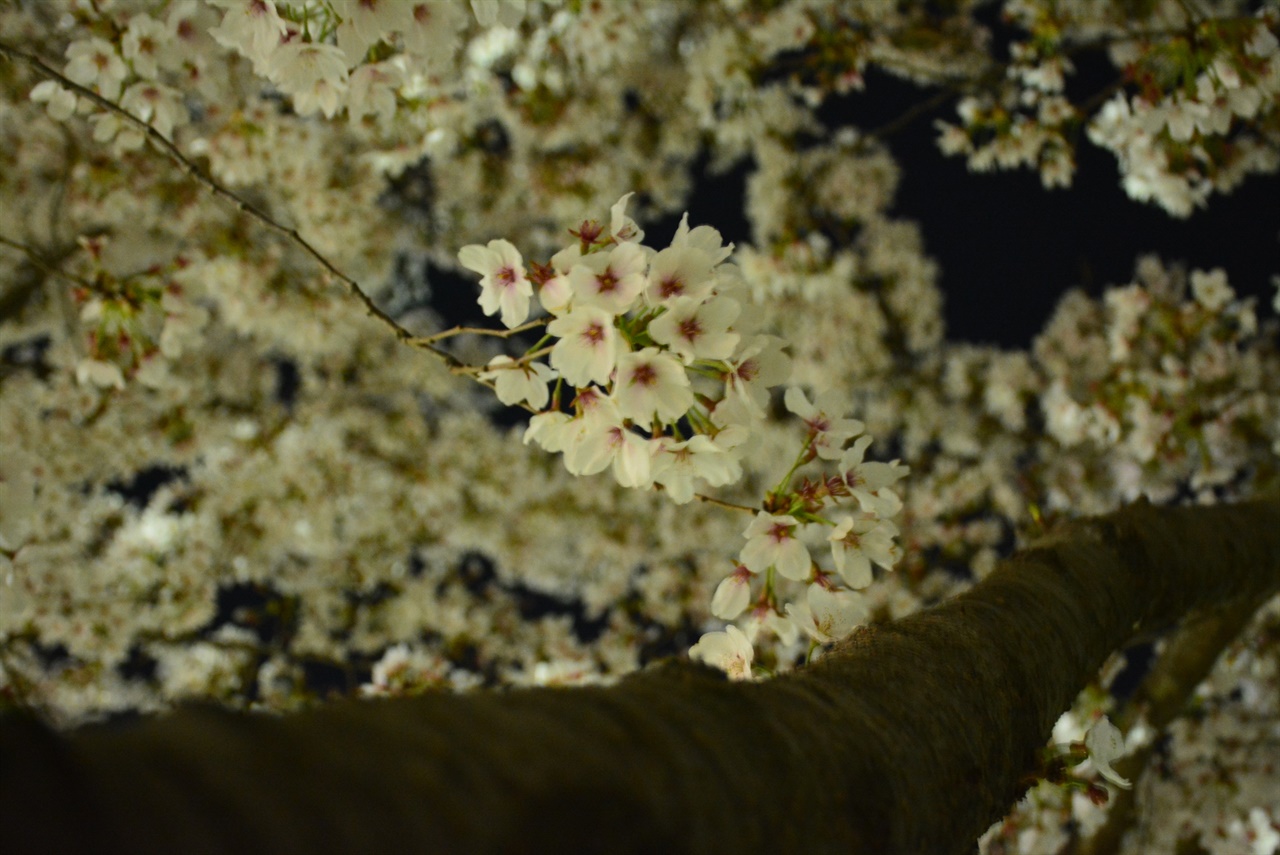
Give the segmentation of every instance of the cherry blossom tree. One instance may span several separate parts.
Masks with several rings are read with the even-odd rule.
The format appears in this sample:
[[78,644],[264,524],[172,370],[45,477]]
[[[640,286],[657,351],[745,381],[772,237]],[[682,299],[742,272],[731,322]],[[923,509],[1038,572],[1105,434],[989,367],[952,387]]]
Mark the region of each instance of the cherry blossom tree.
[[[59,0],[0,8],[0,189],[0,693],[60,729],[198,700],[320,723],[334,695],[398,698],[331,709],[396,711],[409,695],[460,720],[506,702],[482,689],[621,683],[615,689],[517,694],[505,717],[550,698],[654,697],[683,681],[706,703],[688,724],[729,734],[713,751],[787,774],[728,785],[795,789],[760,818],[807,812],[814,846],[981,848],[985,852],[1280,850],[1280,792],[1271,769],[1278,702],[1273,506],[1280,438],[1277,326],[1218,269],[1196,270],[1148,255],[1101,297],[1071,291],[1026,352],[946,341],[936,269],[914,224],[890,215],[900,169],[885,142],[915,111],[879,129],[832,123],[823,110],[883,73],[913,81],[956,109],[935,127],[939,148],[976,170],[1033,168],[1047,189],[1072,183],[1078,145],[1110,151],[1131,202],[1185,219],[1256,174],[1280,170],[1280,7],[1274,2],[710,2],[453,0]],[[858,719],[869,746],[829,750],[857,766],[846,790],[777,758],[784,735],[856,685],[885,710]],[[693,217],[698,169],[722,172],[749,161],[743,241]],[[981,675],[954,690],[956,717],[901,732],[947,734],[936,756],[891,746],[876,719],[939,706],[967,653]],[[1031,658],[1018,672],[1044,677],[1015,691],[998,680],[1002,626]],[[769,696],[798,702],[787,726],[753,725],[731,706]],[[1069,83],[1087,57],[1110,62],[1115,81],[1081,96]],[[868,798],[868,823],[821,829],[851,791]],[[931,672],[918,652],[972,636],[984,644],[950,651]],[[33,763],[61,738],[22,723]],[[940,820],[915,831],[897,798]],[[114,758],[109,737],[83,736],[84,752]],[[886,797],[866,794],[883,775],[896,775]],[[1180,594],[1148,581],[1166,566]],[[201,719],[174,715],[173,735]]]

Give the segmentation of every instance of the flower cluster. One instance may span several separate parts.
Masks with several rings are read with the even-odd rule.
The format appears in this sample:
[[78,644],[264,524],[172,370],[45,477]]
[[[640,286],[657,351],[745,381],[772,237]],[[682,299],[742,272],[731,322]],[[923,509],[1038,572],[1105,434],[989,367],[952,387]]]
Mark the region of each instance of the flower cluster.
[[495,356],[480,378],[491,381],[501,401],[535,410],[524,440],[562,455],[566,469],[584,476],[610,469],[620,485],[648,489],[659,485],[676,503],[690,502],[701,485],[722,487],[739,480],[753,424],[764,417],[769,390],[787,378],[791,367],[778,338],[751,333],[749,315],[744,315],[738,269],[724,261],[732,250],[712,227],[689,228],[685,218],[669,246],[659,252],[640,243],[644,234],[624,212],[630,193],[613,206],[609,228],[589,219],[573,232],[578,240],[529,274],[516,247],[503,239],[461,248],[458,257],[463,266],[481,274],[479,305],[510,329],[523,324],[530,313],[536,283],[538,303],[550,316],[545,337],[521,357]]
[[[1180,12],[1153,18],[1155,36],[1145,36],[1129,15],[1108,4],[1048,4],[1019,0],[1006,4],[1006,19],[1026,29],[1026,40],[1012,42],[1004,77],[996,86],[982,88],[958,101],[959,124],[938,121],[939,145],[946,154],[964,154],[972,171],[1029,166],[1039,169],[1044,187],[1068,186],[1073,178],[1075,132],[1086,123],[1089,140],[1117,156],[1124,189],[1133,199],[1155,202],[1174,216],[1186,217],[1215,191],[1228,192],[1249,172],[1274,172],[1274,105],[1280,93],[1280,50],[1273,31],[1278,21],[1274,5],[1250,17],[1202,20],[1184,5]],[[1126,87],[1112,94],[1092,117],[1066,97],[1065,77],[1075,70],[1069,55],[1087,33],[1107,36],[1111,61],[1121,70]]]
[[[543,338],[518,359],[496,355],[482,374],[504,403],[524,405],[534,412],[524,440],[561,454],[570,473],[586,476],[609,469],[622,487],[661,488],[678,504],[688,503],[702,486],[725,487],[739,480],[772,388],[786,380],[791,366],[778,338],[755,333],[744,287],[718,232],[709,226],[689,228],[686,213],[669,247],[659,251],[641,244],[644,234],[625,213],[629,193],[612,206],[609,228],[590,219],[571,232],[578,240],[529,273],[518,250],[505,239],[461,248],[459,262],[481,276],[479,306],[511,330],[527,321],[536,284],[539,304],[552,316]],[[798,457],[747,529],[737,568],[716,588],[711,612],[725,621],[739,617],[752,601],[753,577],[763,578],[746,630],[708,633],[690,654],[742,677],[751,675],[752,644],[762,627],[790,645],[802,630],[817,644],[840,640],[866,619],[866,610],[856,592],[872,582],[871,563],[891,570],[900,555],[891,518],[902,504],[890,487],[906,474],[906,466],[864,460],[870,442],[862,422],[843,417],[839,401],[829,393],[812,402],[795,387],[786,390],[785,405],[805,425],[806,437]],[[805,544],[805,529],[827,527],[834,572],[818,570]],[[790,485],[796,470],[817,459],[835,466],[831,472]],[[805,597],[785,604],[780,594],[781,579],[808,584]],[[843,500],[856,504],[856,510],[828,517],[822,510]]]
[[[817,646],[842,639],[867,620],[868,609],[859,591],[872,583],[872,563],[891,571],[901,556],[897,526],[889,520],[901,510],[901,501],[891,487],[908,473],[905,465],[865,460],[871,440],[860,421],[841,417],[838,400],[828,392],[812,403],[800,389],[788,389],[785,405],[806,427],[806,438],[799,456],[743,534],[747,538],[734,571],[719,583],[712,601],[712,614],[729,621],[747,613],[744,632],[731,625],[726,633],[708,632],[691,651],[691,656],[722,668],[734,676],[751,676],[734,665],[742,651],[743,640],[750,645],[766,630],[784,646],[792,645],[802,632],[808,638],[810,655]],[[807,544],[821,539],[830,550],[832,571],[820,568]],[[792,483],[793,476],[802,466],[820,460],[825,471]],[[804,593],[787,602],[786,583]],[[847,506],[835,514],[826,509],[843,503]]]

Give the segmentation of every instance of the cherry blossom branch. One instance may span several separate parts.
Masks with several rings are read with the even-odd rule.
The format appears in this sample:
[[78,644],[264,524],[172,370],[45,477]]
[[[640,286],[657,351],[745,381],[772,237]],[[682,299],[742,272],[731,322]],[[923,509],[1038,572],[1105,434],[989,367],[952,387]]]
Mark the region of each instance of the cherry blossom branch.
[[448,338],[464,334],[470,334],[495,337],[506,339],[520,333],[544,326],[548,323],[548,319],[544,318],[525,323],[510,329],[499,329],[472,327],[456,327],[429,336],[410,338],[406,343],[416,346],[427,346]]
[[401,342],[427,350],[442,359],[453,373],[465,373],[466,366],[449,352],[435,346],[430,340],[418,338],[382,310],[356,281],[342,271],[294,228],[283,225],[261,209],[219,183],[201,169],[177,147],[175,143],[144,120],[92,90],[71,80],[38,57],[0,41],[0,53],[12,61],[23,63],[101,108],[119,117],[138,130],[174,162],[190,177],[202,185],[215,196],[231,203],[234,207],[273,231],[284,236],[313,258],[326,272],[344,284],[350,293],[363,303],[367,314],[389,328]]
[[[531,362],[552,352],[553,347],[545,347],[504,364],[495,366],[464,365],[451,369],[455,374],[468,375],[476,375],[492,371],[510,370]],[[531,408],[525,407],[532,412],[538,412]]]
[[732,510],[743,511],[754,514],[758,513],[761,508],[734,503],[701,494],[695,493],[693,497],[705,503]]

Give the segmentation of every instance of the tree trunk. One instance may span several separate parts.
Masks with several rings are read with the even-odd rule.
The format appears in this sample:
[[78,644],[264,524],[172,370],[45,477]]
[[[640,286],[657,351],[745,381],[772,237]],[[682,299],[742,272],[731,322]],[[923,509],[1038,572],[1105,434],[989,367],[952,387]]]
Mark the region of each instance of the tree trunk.
[[0,841],[4,852],[270,852],[649,853],[653,852],[970,853],[976,838],[1018,798],[1055,721],[1109,654],[1136,634],[1164,629],[1190,612],[1256,598],[1280,587],[1280,500],[1226,506],[1161,509],[1143,502],[1103,517],[1070,522],[1006,562],[965,595],[895,623],[862,629],[808,669],[761,683],[730,683],[709,668],[669,661],[606,688],[534,690],[334,704],[288,717],[253,716],[197,707],[129,726],[90,727],[63,737],[26,717],[0,722]]

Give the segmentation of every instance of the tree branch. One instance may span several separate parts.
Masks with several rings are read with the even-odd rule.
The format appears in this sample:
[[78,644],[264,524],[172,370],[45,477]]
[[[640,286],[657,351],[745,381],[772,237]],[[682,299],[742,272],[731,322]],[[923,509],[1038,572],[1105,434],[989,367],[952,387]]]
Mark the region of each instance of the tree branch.
[[1067,523],[1006,562],[966,595],[894,623],[862,629],[810,668],[763,683],[731,683],[707,668],[669,660],[610,687],[428,696],[379,702],[342,702],[290,717],[248,716],[208,708],[188,709],[137,725],[92,727],[64,738],[27,717],[0,721],[0,820],[7,852],[168,851],[629,852],[716,852],[969,853],[977,836],[1018,798],[1055,721],[1110,653],[1135,634],[1167,626],[1196,609],[1252,602],[1280,584],[1280,499],[1229,506],[1157,509],[1144,502],[1106,516]]

